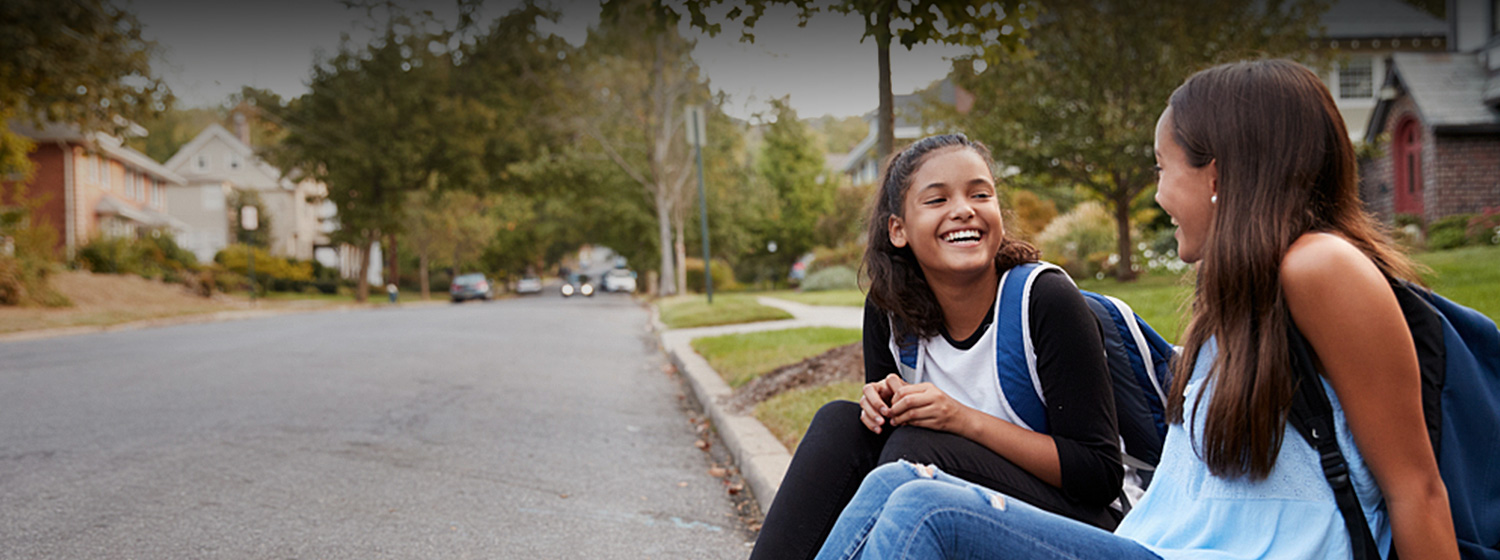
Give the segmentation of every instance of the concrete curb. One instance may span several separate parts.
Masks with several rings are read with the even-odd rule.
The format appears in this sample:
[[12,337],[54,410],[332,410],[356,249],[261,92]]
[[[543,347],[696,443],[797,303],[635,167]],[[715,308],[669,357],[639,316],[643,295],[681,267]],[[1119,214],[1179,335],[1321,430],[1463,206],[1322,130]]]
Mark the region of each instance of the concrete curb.
[[[0,334],[0,343],[47,339],[70,336],[195,324],[211,323],[310,313],[344,312],[390,308],[385,304],[342,304],[333,306],[296,309],[235,310],[157,318],[107,325],[97,325],[28,330]],[[443,301],[418,301],[398,304],[398,308],[424,307],[448,303]]]
[[[658,308],[651,305],[651,321],[663,349],[689,382],[724,443],[738,462],[741,474],[753,493],[763,512],[768,510],[791,462],[791,455],[777,438],[753,415],[729,412],[725,404],[732,395],[732,390],[717,372],[691,346],[691,340],[700,337],[816,326],[858,327],[862,317],[862,310],[831,310],[817,317],[686,329],[669,329],[660,322]],[[811,307],[772,298],[760,298],[762,304],[780,307],[798,316]]]

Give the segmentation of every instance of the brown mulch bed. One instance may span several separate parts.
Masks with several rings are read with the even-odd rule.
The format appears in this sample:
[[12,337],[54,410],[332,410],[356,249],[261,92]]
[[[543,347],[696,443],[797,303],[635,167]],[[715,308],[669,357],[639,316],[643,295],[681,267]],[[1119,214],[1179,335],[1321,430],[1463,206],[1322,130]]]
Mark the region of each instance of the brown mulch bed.
[[797,363],[781,367],[758,377],[735,390],[726,403],[728,410],[737,413],[743,413],[753,408],[759,403],[783,392],[799,388],[821,386],[840,381],[863,381],[863,363],[862,344],[855,343],[835,348]]

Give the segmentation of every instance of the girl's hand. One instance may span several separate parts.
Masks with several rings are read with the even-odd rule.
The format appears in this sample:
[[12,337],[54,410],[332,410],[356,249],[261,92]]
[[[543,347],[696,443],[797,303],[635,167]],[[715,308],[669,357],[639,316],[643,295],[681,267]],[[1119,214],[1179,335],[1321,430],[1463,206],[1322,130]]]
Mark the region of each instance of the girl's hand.
[[912,385],[904,385],[895,391],[894,400],[887,414],[892,425],[911,425],[945,432],[958,433],[962,432],[962,424],[970,408],[960,403],[929,382]]
[[861,420],[868,429],[877,434],[881,433],[883,425],[887,423],[887,419],[893,396],[898,389],[907,385],[899,375],[889,374],[884,380],[865,384],[859,403],[861,408]]

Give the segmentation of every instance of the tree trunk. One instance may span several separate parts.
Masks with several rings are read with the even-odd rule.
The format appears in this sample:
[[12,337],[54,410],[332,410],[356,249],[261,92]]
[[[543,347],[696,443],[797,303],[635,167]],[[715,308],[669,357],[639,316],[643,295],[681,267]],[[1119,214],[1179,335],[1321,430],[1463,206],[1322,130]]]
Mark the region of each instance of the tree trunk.
[[429,258],[425,251],[424,252],[419,255],[419,277],[421,296],[423,300],[430,300]]
[[386,236],[388,246],[385,253],[386,259],[386,268],[388,272],[387,284],[394,284],[399,286],[400,275],[399,264],[399,258],[397,248],[397,234],[391,233]]
[[1117,246],[1119,262],[1116,267],[1116,280],[1123,282],[1133,281],[1136,277],[1131,258],[1133,254],[1130,227],[1130,203],[1132,197],[1128,195],[1130,189],[1124,189],[1127,194],[1117,196],[1113,200],[1117,230]]
[[671,204],[664,189],[659,189],[656,195],[656,202],[658,221],[659,247],[660,259],[659,295],[663,297],[676,294],[675,285],[676,274],[673,265],[673,251],[671,224],[670,216]]
[[890,46],[892,35],[890,28],[891,22],[891,7],[879,11],[877,24],[879,28],[876,33],[875,40],[878,50],[878,74],[879,102],[877,118],[878,134],[875,158],[880,171],[883,175],[887,158],[894,152],[894,113],[890,63]]
[[[678,293],[688,293],[688,289],[686,285],[686,255],[684,229],[683,220],[679,220],[676,224],[675,255],[678,266],[677,271],[677,281],[676,279]],[[705,261],[705,276],[708,272],[710,266]]]
[[366,234],[364,241],[363,246],[359,248],[360,254],[360,260],[359,273],[356,282],[356,291],[355,295],[357,303],[364,303],[368,300],[369,288],[368,273],[370,269],[371,262],[370,248],[379,238],[378,232],[371,232]]

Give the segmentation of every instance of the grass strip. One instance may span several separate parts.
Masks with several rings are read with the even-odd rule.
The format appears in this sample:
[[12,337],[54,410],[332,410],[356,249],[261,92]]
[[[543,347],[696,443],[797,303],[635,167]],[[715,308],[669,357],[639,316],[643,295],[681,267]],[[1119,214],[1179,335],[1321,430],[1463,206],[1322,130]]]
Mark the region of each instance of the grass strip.
[[863,307],[866,295],[860,290],[834,290],[805,292],[790,290],[766,292],[765,296],[791,301],[808,305],[854,307]]
[[845,400],[858,401],[863,384],[856,382],[838,382],[828,385],[796,389],[779,394],[757,405],[753,413],[788,450],[794,452],[816,412],[825,404],[834,400]]
[[684,328],[766,321],[793,318],[791,314],[779,309],[759,304],[754,295],[744,294],[717,294],[711,306],[703,295],[693,295],[675,296],[660,299],[656,303],[660,312],[660,319],[668,328]]
[[806,327],[794,329],[725,335],[694,339],[691,343],[695,351],[704,357],[725,382],[733,388],[737,388],[763,374],[785,365],[793,364],[836,347],[858,342],[861,337],[861,330],[830,327]]

